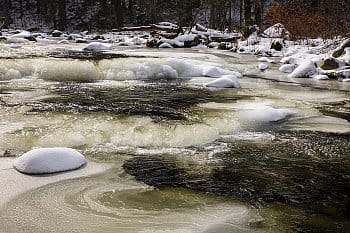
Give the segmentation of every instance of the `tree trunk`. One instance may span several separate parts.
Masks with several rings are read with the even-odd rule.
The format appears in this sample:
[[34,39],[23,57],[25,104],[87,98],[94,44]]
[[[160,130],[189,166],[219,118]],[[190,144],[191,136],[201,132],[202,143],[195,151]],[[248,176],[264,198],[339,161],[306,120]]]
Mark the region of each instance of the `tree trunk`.
[[255,23],[260,29],[262,26],[262,0],[254,0],[254,7],[255,19]]
[[58,5],[58,21],[57,25],[59,30],[63,30],[62,31],[66,29],[67,20],[66,16],[66,12],[67,0],[59,0]]
[[119,28],[123,26],[123,13],[122,4],[122,0],[112,0],[112,4],[114,9],[114,16],[115,20],[114,25],[115,27]]
[[244,15],[242,28],[243,30],[243,35],[246,39],[249,36],[250,32],[250,26],[252,26],[251,12],[252,8],[250,0],[242,0],[243,10],[243,17]]

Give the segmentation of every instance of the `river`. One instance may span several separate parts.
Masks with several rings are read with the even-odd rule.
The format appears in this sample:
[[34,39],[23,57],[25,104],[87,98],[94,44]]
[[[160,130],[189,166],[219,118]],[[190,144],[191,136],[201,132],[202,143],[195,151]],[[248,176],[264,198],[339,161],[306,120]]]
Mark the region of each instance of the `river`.
[[[264,74],[258,70],[256,57],[215,50],[168,50],[124,49],[116,55],[92,56],[78,53],[68,54],[64,52],[33,56],[23,47],[14,58],[4,57],[0,59],[4,77],[0,84],[0,154],[10,157],[18,156],[34,147],[70,147],[78,149],[93,163],[109,163],[113,167],[100,174],[68,179],[33,189],[15,197],[0,207],[0,232],[100,232],[282,232],[350,232],[350,192],[350,106],[349,83],[303,79],[290,79],[278,71],[278,65],[272,65]],[[203,84],[213,79],[196,75],[195,69],[204,64],[242,72],[241,89],[219,89],[205,88]],[[157,75],[162,68],[165,74]]]

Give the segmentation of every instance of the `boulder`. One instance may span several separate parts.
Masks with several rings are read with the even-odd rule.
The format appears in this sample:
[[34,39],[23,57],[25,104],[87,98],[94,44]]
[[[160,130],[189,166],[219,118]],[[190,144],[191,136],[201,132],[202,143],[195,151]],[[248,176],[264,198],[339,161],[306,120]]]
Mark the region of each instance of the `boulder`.
[[319,65],[320,68],[324,70],[331,70],[339,68],[339,60],[338,62],[335,58],[329,57],[330,58],[322,59],[322,60],[320,64]]
[[34,149],[24,154],[15,160],[14,168],[23,173],[28,174],[47,174],[60,172],[72,170],[77,169],[81,167],[86,164],[86,160],[84,156],[76,150],[69,148],[64,148],[58,147],[56,148],[42,148]]
[[333,49],[332,56],[336,58],[337,58],[343,55],[344,53],[345,48],[350,47],[350,38],[346,40],[339,46],[339,47],[334,50]]

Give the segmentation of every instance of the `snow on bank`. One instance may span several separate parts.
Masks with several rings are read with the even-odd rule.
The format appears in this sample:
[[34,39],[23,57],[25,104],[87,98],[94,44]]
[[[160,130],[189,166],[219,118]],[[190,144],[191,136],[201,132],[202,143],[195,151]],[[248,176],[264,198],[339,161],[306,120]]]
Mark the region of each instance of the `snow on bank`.
[[28,152],[17,158],[14,164],[14,168],[23,173],[28,174],[47,174],[60,172],[72,170],[77,169],[81,167],[87,163],[86,159],[82,154],[75,150],[70,148],[41,148],[32,150]]

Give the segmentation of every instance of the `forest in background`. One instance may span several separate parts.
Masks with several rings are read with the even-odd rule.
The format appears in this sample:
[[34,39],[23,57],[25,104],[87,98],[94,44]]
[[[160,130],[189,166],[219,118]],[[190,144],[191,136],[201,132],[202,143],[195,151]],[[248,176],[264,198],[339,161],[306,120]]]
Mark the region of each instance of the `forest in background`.
[[350,25],[350,0],[220,0],[91,0],[0,0],[0,17],[5,17],[5,27],[33,30],[38,29],[56,29],[68,31],[81,30],[109,30],[126,26],[145,25],[162,21],[168,21],[176,23],[181,27],[193,25],[199,23],[214,29],[231,31],[235,30],[242,31],[245,36],[249,35],[254,24],[262,29],[274,23],[282,23],[291,33],[292,38],[319,37],[328,38],[349,33]]

